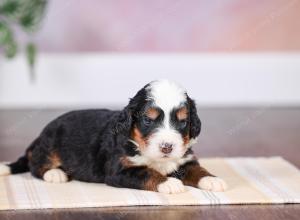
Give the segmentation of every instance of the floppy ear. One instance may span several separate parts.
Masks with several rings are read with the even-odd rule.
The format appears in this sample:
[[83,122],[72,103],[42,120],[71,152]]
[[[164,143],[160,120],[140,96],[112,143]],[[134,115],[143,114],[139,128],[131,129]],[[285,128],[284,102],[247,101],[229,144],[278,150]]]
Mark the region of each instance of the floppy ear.
[[188,95],[187,98],[189,107],[189,111],[190,127],[190,138],[195,138],[200,134],[201,128],[201,122],[199,118],[197,113],[197,109],[195,103],[194,99],[193,101]]
[[122,134],[129,137],[131,128],[132,122],[132,113],[127,105],[118,115],[116,119],[116,121],[113,129],[115,134]]
[[144,88],[137,92],[137,94],[131,99],[130,99],[129,103],[119,114],[116,120],[116,122],[114,128],[115,134],[122,134],[128,137],[130,136],[130,133],[135,115],[138,108],[145,100],[145,95],[146,93],[145,88]]

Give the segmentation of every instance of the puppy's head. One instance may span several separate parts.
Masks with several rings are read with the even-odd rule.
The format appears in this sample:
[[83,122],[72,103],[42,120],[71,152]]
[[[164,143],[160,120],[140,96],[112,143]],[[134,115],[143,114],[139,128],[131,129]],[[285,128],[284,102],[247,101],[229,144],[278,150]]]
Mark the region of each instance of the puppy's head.
[[135,97],[131,99],[129,104],[123,111],[122,121],[124,129],[127,129],[129,139],[133,140],[137,144],[137,149],[141,155],[154,160],[160,160],[177,159],[182,157],[188,149],[195,138],[199,135],[201,128],[201,123],[197,113],[194,101],[190,99],[185,90],[175,83],[165,80],[160,80],[149,83],[135,95]]

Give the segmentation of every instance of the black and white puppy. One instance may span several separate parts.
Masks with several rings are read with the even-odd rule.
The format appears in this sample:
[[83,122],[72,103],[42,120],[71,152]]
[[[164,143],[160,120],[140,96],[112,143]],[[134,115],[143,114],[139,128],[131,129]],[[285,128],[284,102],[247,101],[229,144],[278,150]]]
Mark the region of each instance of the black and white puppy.
[[88,110],[74,111],[64,114],[48,124],[41,133],[26,150],[26,154],[13,163],[6,165],[0,165],[0,175],[16,174],[30,171],[32,175],[47,182],[58,183],[66,182],[72,179],[89,182],[104,183],[112,186],[155,191],[166,193],[179,193],[185,191],[184,185],[196,187],[207,190],[222,191],[226,190],[226,183],[221,179],[214,176],[200,166],[191,148],[201,130],[201,123],[193,100],[189,97],[184,89],[172,82],[165,80],[150,82],[136,94],[122,111],[101,110]]

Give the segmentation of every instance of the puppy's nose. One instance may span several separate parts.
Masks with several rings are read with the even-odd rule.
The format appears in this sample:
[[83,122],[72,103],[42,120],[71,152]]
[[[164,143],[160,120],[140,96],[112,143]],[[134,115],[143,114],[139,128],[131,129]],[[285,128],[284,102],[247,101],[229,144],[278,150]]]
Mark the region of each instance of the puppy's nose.
[[161,151],[165,154],[167,154],[171,153],[173,148],[173,144],[169,143],[164,143],[160,145],[160,147]]

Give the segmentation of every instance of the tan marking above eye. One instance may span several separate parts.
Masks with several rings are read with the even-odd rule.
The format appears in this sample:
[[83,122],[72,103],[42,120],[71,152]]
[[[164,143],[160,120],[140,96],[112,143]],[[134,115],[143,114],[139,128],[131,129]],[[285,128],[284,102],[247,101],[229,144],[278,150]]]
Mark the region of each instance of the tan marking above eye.
[[159,116],[159,111],[157,109],[153,108],[149,108],[146,112],[147,117],[148,117],[154,120]]
[[176,113],[176,116],[179,121],[182,120],[183,120],[187,119],[188,113],[188,111],[186,107],[184,107],[180,108]]

